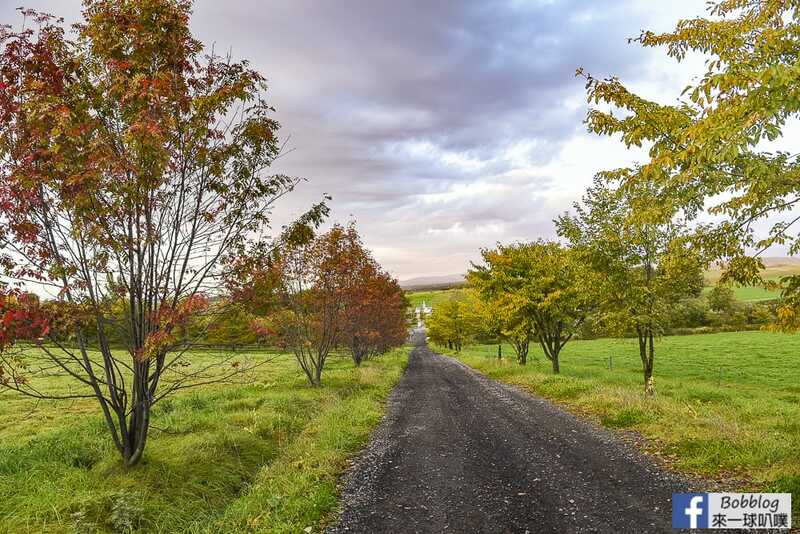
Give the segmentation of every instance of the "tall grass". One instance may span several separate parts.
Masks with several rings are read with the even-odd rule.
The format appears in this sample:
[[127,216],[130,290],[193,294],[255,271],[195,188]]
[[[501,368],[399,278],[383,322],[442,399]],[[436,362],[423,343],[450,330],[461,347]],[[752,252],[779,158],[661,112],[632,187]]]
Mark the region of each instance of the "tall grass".
[[[344,471],[349,455],[359,449],[382,414],[386,396],[402,373],[408,349],[400,349],[356,369],[346,356],[333,357],[323,377],[324,388],[310,389],[292,357],[285,355],[260,368],[248,383],[205,387],[176,396],[155,408],[152,436],[142,465],[124,471],[93,401],[40,404],[4,393],[0,398],[0,532],[299,532],[309,527],[316,533],[335,509],[337,500],[336,479]],[[56,388],[68,386],[60,377],[49,378]],[[194,360],[212,357],[207,353],[196,353]]]

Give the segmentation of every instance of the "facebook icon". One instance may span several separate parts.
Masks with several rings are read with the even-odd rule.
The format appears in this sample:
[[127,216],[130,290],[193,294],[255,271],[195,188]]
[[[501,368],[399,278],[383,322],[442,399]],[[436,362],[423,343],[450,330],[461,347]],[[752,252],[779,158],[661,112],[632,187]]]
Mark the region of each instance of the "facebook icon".
[[674,493],[672,496],[672,528],[677,529],[701,529],[708,528],[709,518],[709,499],[707,493]]

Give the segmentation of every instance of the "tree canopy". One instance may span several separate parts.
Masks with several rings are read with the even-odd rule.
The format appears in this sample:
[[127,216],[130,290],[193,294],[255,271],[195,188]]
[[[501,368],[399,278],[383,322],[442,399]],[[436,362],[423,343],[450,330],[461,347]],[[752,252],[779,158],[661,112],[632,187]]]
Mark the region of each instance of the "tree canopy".
[[[709,17],[681,20],[673,31],[660,34],[644,31],[636,41],[644,47],[665,47],[669,57],[682,62],[690,53],[706,57],[705,69],[683,92],[676,104],[660,104],[631,92],[618,78],[598,79],[586,74],[588,101],[596,106],[586,116],[589,130],[602,135],[619,135],[627,146],[647,147],[649,159],[641,164],[602,173],[605,178],[619,181],[622,188],[648,187],[655,194],[647,209],[638,210],[654,220],[667,221],[680,212],[691,220],[704,212],[716,216],[719,222],[700,225],[695,240],[711,258],[721,260],[725,269],[724,277],[745,284],[760,284],[761,253],[774,244],[788,245],[790,255],[799,252],[796,206],[800,200],[800,162],[797,155],[778,149],[787,121],[798,116],[798,60],[800,56],[800,12],[795,2],[764,0],[720,0],[709,3]],[[800,286],[792,276],[784,281],[785,295],[790,298]],[[797,299],[788,298],[782,315],[791,322]],[[767,231],[758,233],[758,221],[766,222]]]
[[[593,306],[590,277],[592,273],[582,265],[579,258],[567,248],[556,242],[540,240],[533,242],[499,246],[495,249],[482,250],[483,265],[474,265],[467,277],[471,285],[488,300],[496,302],[506,321],[505,330],[516,339],[525,339],[530,327],[535,338],[541,346],[546,357],[551,361],[554,373],[558,373],[560,369],[559,356],[564,345],[573,337]],[[523,357],[519,363],[526,363]]]
[[[639,340],[646,389],[652,393],[652,377],[654,361],[654,337],[661,334],[674,304],[687,297],[698,296],[703,284],[701,259],[686,240],[687,232],[685,225],[679,219],[660,223],[636,217],[633,211],[642,197],[634,196],[629,189],[612,190],[600,178],[586,193],[582,202],[574,204],[574,215],[565,214],[555,221],[559,234],[570,242],[572,248],[596,274],[593,278],[593,291],[597,298],[599,322],[612,332],[620,336],[633,329]],[[648,191],[641,191],[646,198]]]

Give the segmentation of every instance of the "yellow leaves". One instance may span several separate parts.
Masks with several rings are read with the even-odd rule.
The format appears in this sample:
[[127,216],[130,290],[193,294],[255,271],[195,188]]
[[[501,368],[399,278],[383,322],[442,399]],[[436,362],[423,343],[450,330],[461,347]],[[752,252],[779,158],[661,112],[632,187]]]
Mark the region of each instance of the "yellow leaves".
[[787,304],[783,304],[776,309],[776,318],[775,322],[765,326],[764,329],[769,331],[793,333],[800,331],[800,317],[797,310],[794,306]]

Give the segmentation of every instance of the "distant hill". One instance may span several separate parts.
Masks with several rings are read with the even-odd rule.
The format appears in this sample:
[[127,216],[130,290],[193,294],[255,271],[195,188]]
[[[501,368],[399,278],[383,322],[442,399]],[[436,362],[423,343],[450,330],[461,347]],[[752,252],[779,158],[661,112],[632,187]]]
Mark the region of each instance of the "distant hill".
[[[762,260],[765,266],[764,270],[761,274],[766,279],[775,279],[789,275],[800,274],[800,258],[796,257],[763,257]],[[721,273],[719,266],[712,266],[706,273],[707,282],[712,285],[719,280]]]
[[461,285],[465,283],[465,275],[461,274],[454,274],[450,275],[432,276],[418,277],[400,281],[401,288],[408,290],[433,289],[444,289]]

